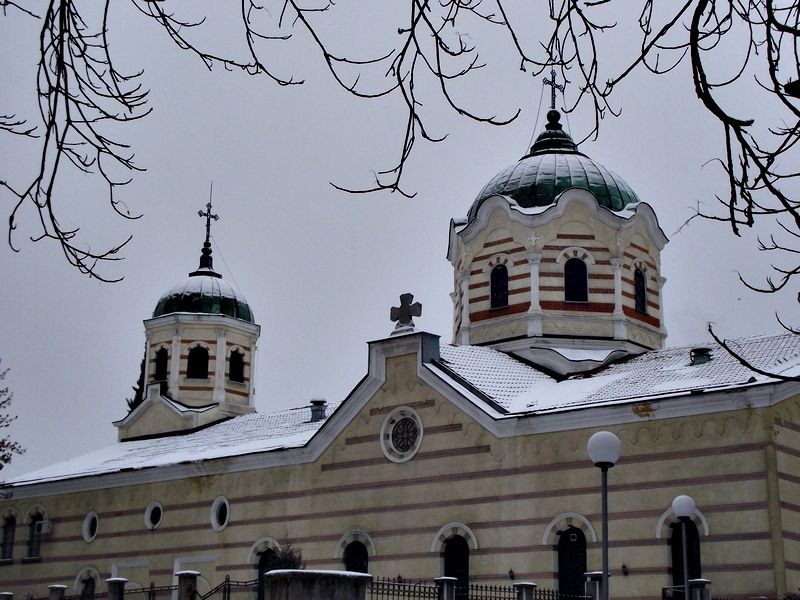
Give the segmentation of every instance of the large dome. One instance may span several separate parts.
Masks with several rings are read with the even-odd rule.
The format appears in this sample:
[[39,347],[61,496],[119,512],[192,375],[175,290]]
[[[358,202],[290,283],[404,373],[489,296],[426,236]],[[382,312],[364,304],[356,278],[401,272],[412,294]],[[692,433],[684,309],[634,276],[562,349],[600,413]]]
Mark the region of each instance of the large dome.
[[200,269],[176,284],[161,296],[153,313],[153,317],[176,313],[195,313],[224,315],[250,322],[254,322],[252,311],[243,295],[214,271],[209,269]]
[[530,152],[518,162],[504,169],[489,181],[474,201],[469,212],[469,220],[473,219],[481,202],[492,195],[504,195],[513,198],[520,207],[527,208],[549,206],[561,192],[571,188],[585,189],[593,193],[601,205],[613,211],[619,211],[629,204],[640,202],[638,196],[622,178],[579,151],[573,140],[562,128],[558,111],[552,110],[547,115],[548,123],[544,132],[539,135]]

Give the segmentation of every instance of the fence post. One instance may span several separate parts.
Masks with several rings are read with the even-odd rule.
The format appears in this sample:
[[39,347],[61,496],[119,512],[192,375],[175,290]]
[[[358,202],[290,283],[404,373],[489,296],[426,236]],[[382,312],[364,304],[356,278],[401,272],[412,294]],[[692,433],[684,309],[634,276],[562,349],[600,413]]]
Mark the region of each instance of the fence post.
[[537,588],[537,584],[530,582],[521,582],[513,584],[517,594],[517,600],[534,600],[535,593]]
[[178,572],[176,574],[178,578],[178,600],[194,600],[194,596],[196,591],[197,579],[200,574],[198,571],[187,570]]
[[49,594],[49,600],[60,600],[64,597],[67,586],[65,585],[59,585],[57,584],[48,586]]
[[124,596],[124,589],[127,579],[123,578],[110,578],[106,580],[109,600],[123,600]]
[[0,592],[0,600],[13,600],[14,594],[11,592]]
[[438,588],[438,600],[455,600],[455,589],[457,581],[457,578],[451,577],[440,577],[434,579],[435,582]]
[[584,573],[586,582],[585,591],[585,595],[594,600],[600,600],[600,588],[602,584],[602,571],[593,571]]
[[707,587],[711,584],[711,580],[699,578],[701,579],[692,579],[688,581],[690,589],[690,596],[691,600],[710,600],[710,591]]

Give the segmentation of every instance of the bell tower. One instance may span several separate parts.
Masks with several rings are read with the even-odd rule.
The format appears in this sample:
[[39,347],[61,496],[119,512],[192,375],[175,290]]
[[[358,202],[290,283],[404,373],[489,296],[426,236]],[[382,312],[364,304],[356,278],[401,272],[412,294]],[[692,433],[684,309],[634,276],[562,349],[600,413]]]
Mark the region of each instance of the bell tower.
[[151,318],[144,320],[146,339],[145,377],[147,392],[143,402],[117,423],[120,440],[157,436],[189,431],[238,415],[254,412],[253,368],[260,329],[244,296],[214,270],[211,243],[211,222],[219,219],[208,202],[205,211],[198,212],[206,221],[206,235],[197,269],[161,295]]
[[572,363],[584,361],[589,367],[622,355],[662,347],[667,334],[663,322],[660,252],[668,241],[651,207],[640,199],[621,177],[579,151],[570,135],[563,130],[560,113],[552,108],[547,115],[547,125],[526,155],[494,176],[477,196],[464,219],[451,220],[448,257],[454,269],[453,314],[454,344],[489,345],[558,371],[562,369],[553,365],[565,357]]

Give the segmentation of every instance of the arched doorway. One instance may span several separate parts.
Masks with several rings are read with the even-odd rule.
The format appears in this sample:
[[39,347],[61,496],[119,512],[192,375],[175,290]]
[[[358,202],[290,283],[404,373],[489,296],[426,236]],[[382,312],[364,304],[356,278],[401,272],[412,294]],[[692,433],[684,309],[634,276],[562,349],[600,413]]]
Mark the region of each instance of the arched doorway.
[[368,573],[368,551],[365,545],[359,541],[351,541],[346,547],[344,551],[343,558],[345,569],[349,571],[361,573]]
[[577,527],[571,526],[560,534],[557,546],[558,562],[558,573],[559,591],[560,595],[579,596],[584,596],[584,575],[587,571],[587,561],[586,540],[584,532]]
[[443,550],[444,570],[444,576],[449,577],[453,577],[457,579],[456,588],[456,600],[467,600],[469,591],[469,545],[465,538],[460,535],[454,535],[445,541]]
[[[684,523],[679,520],[670,525],[672,529],[670,540],[672,564],[672,585],[681,586],[685,584],[683,561],[683,535]],[[688,580],[701,578],[701,562],[699,533],[696,524],[690,519],[685,520]]]
[[265,600],[265,574],[269,571],[275,569],[277,566],[277,554],[273,548],[267,548],[260,553],[257,568],[257,600]]

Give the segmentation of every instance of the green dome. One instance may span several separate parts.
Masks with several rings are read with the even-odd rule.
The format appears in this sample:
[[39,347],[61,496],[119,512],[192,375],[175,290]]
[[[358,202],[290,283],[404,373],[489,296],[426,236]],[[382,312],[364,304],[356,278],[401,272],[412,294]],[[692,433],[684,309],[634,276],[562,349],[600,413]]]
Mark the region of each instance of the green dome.
[[209,269],[200,269],[176,284],[161,296],[153,313],[153,318],[169,314],[180,313],[220,314],[250,322],[254,322],[253,314],[244,296],[229,283],[222,279],[220,275]]
[[471,206],[468,218],[473,219],[480,204],[489,197],[495,195],[510,196],[522,208],[544,207],[551,205],[559,194],[570,188],[579,188],[588,190],[596,197],[600,205],[614,211],[623,210],[627,205],[640,202],[638,196],[622,178],[579,151],[573,140],[562,128],[558,111],[552,110],[547,114],[548,122],[545,131],[540,134],[529,153],[518,162],[502,170],[485,186]]

